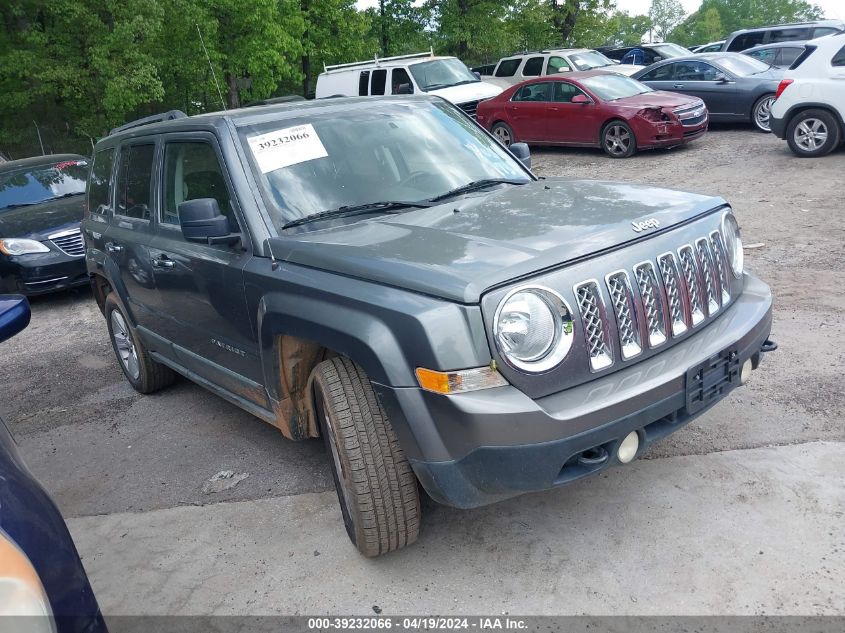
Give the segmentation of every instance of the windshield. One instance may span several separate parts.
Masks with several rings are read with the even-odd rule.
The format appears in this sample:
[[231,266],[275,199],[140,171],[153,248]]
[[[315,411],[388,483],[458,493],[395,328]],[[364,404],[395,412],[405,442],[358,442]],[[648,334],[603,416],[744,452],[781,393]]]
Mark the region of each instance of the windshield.
[[241,127],[239,132],[277,230],[290,222],[325,211],[383,201],[419,201],[435,197],[472,181],[503,178],[528,182],[530,177],[517,161],[500,145],[449,104],[426,101],[380,102],[370,101],[364,106],[326,112],[322,109],[303,110],[297,117]]
[[653,49],[666,59],[671,58],[691,55],[692,53],[690,50],[674,43],[664,43],[662,44],[653,45]]
[[441,59],[413,64],[408,67],[420,90],[425,91],[447,87],[459,84],[470,83],[479,81],[463,62],[455,58]]
[[5,209],[23,205],[35,204],[66,195],[84,193],[88,174],[88,161],[81,159],[16,169],[16,170],[0,174],[0,213]]
[[614,65],[615,63],[598,51],[587,51],[589,52],[578,53],[569,55],[569,59],[577,69],[582,71]]
[[601,99],[605,101],[610,101],[653,91],[648,86],[626,76],[614,74],[603,74],[595,76],[581,79],[581,83]]
[[735,75],[742,76],[747,76],[768,70],[770,69],[770,65],[749,56],[742,54],[735,54],[735,56],[728,56],[721,58],[715,60],[726,70]]

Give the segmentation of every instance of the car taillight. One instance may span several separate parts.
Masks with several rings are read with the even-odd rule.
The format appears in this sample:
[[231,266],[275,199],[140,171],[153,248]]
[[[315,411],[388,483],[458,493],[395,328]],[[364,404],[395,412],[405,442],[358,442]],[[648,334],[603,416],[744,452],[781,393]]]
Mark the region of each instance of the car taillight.
[[670,118],[659,108],[647,108],[638,112],[638,115],[648,121],[657,123],[670,121]]
[[776,91],[775,99],[779,98],[785,89],[795,81],[792,79],[782,79]]

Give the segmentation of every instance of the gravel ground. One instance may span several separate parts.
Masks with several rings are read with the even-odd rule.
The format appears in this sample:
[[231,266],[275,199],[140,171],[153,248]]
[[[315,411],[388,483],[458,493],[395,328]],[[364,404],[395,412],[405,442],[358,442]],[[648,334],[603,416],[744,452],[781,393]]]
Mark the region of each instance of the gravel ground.
[[[52,493],[68,518],[327,492],[333,487],[321,442],[287,443],[278,431],[185,380],[154,396],[136,395],[123,378],[108,343],[105,323],[87,290],[33,299],[33,321],[28,330],[2,346],[0,412],[17,438],[30,467]],[[625,161],[609,159],[597,150],[534,149],[534,169],[538,175],[622,180],[722,196],[732,204],[743,228],[747,265],[772,286],[775,294],[774,338],[781,348],[767,358],[748,386],[650,451],[646,459],[692,456],[741,449],[844,440],[842,375],[845,369],[842,275],[845,262],[845,204],[845,148],[818,160],[796,159],[781,140],[740,127],[719,127],[688,147],[647,152]],[[202,488],[209,478],[223,469],[249,475],[234,486],[214,493]],[[563,489],[529,497],[541,504],[567,494]],[[437,508],[440,515],[458,512]]]

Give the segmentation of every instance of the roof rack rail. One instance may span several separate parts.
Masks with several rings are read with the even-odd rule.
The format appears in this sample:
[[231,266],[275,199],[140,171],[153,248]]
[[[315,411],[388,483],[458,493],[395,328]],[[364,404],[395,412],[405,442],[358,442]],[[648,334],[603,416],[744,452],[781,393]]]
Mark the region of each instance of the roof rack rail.
[[187,116],[182,110],[171,110],[164,113],[149,116],[138,119],[114,128],[110,131],[110,135],[114,134],[145,125],[153,123],[176,119],[187,118]]
[[242,107],[253,107],[265,105],[271,105],[303,101],[307,99],[300,95],[287,95],[258,100],[246,104]]
[[432,48],[427,52],[417,53],[381,58],[379,58],[376,54],[373,59],[364,61],[332,65],[324,65],[324,71],[328,72],[340,69],[349,68],[366,65],[374,63],[378,66],[382,62],[395,61],[407,59],[430,57],[434,57],[433,48]]

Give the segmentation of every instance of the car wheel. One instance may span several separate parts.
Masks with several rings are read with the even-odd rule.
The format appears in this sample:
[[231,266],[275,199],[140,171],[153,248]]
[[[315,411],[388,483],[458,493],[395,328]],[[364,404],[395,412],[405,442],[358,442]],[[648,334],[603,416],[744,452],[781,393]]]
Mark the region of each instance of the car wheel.
[[840,136],[840,130],[837,120],[828,111],[811,109],[801,112],[793,117],[788,124],[786,134],[787,142],[794,153],[801,157],[816,157],[828,154],[839,144]]
[[492,133],[503,146],[508,147],[513,143],[516,142],[514,136],[512,128],[504,122],[497,122],[492,128]]
[[770,122],[771,118],[771,108],[775,101],[775,94],[767,94],[759,98],[755,103],[752,109],[752,121],[756,128],[761,131],[767,133],[771,132]]
[[114,352],[122,370],[128,381],[138,392],[146,394],[154,392],[173,383],[176,374],[168,367],[151,359],[117,302],[110,294],[105,300],[105,313],[108,329]]
[[626,158],[632,156],[637,150],[636,138],[631,128],[625,123],[621,121],[612,121],[606,125],[602,132],[601,139],[603,148],[606,153],[613,158]]
[[363,555],[373,557],[393,551],[416,542],[419,533],[420,503],[417,482],[388,418],[381,406],[369,380],[362,369],[348,359],[336,357],[322,362],[314,370],[314,386],[315,406],[321,432],[331,458],[331,466],[346,530],[352,542]]

